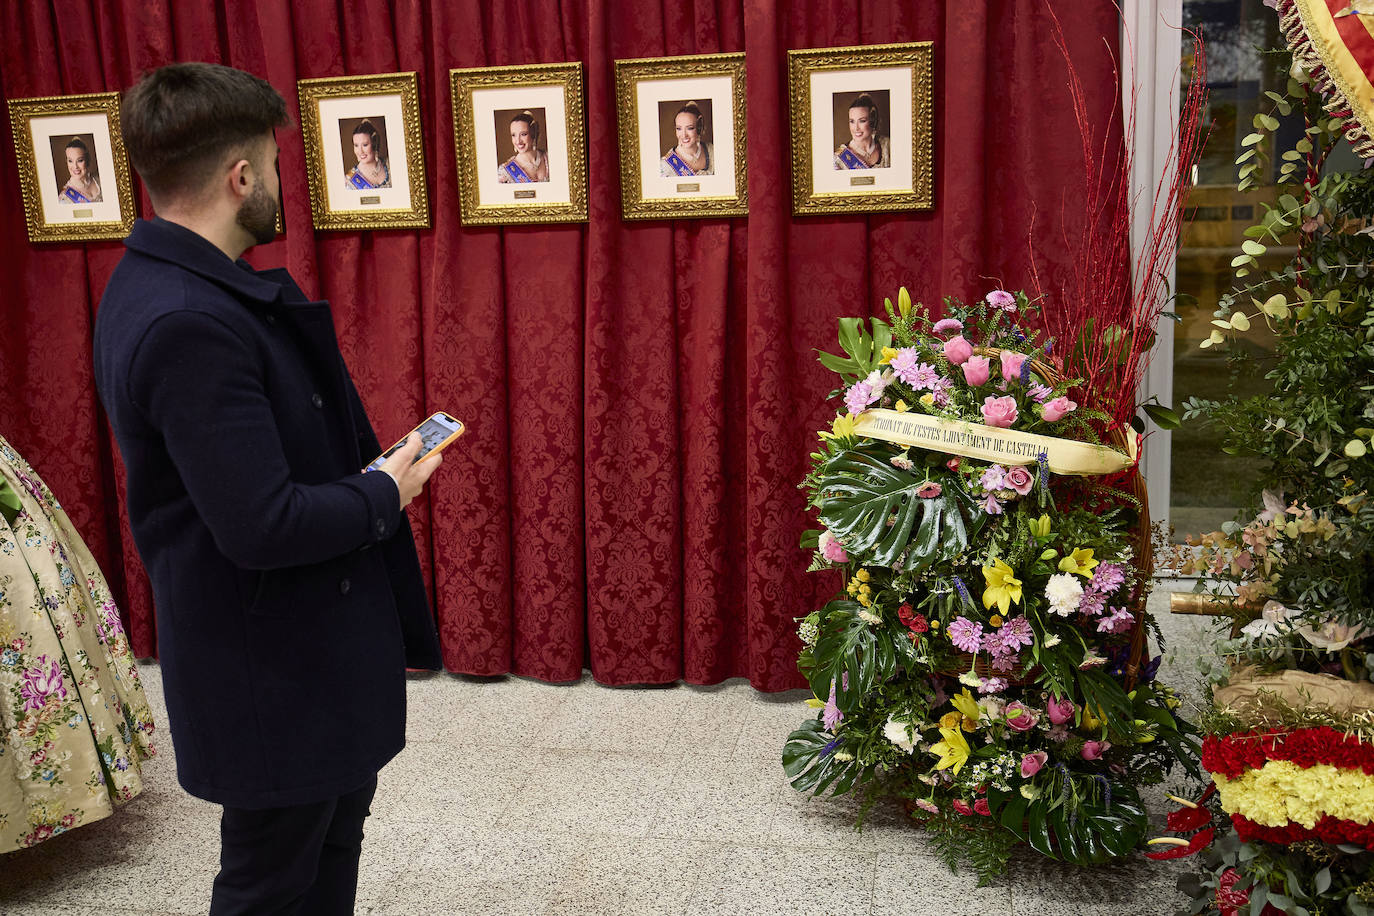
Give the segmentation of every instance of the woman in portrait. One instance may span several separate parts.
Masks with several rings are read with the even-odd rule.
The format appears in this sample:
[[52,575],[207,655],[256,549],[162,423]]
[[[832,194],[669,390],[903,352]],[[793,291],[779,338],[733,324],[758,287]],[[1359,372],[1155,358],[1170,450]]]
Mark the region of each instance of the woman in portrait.
[[677,144],[662,156],[660,162],[660,177],[687,177],[714,174],[714,156],[712,144],[704,139],[704,117],[696,101],[688,101],[678,109],[673,118]]
[[882,117],[876,102],[870,94],[862,93],[848,107],[848,125],[851,138],[849,142],[839,147],[834,157],[835,170],[854,169],[887,168],[891,167],[890,152],[890,141],[883,128]]
[[357,164],[346,176],[346,182],[349,187],[360,190],[387,188],[391,187],[391,178],[388,165],[381,155],[381,139],[377,130],[370,120],[364,118],[354,129],[352,136],[355,156]]
[[90,157],[87,145],[81,138],[73,136],[66,146],[65,153],[69,178],[60,191],[59,198],[61,202],[73,204],[94,203],[102,201],[102,194],[97,176],[89,167]]
[[540,148],[541,126],[531,111],[526,110],[515,115],[510,122],[511,145],[516,153],[500,165],[498,172],[498,182],[505,183],[546,182],[550,180],[549,162],[547,152]]

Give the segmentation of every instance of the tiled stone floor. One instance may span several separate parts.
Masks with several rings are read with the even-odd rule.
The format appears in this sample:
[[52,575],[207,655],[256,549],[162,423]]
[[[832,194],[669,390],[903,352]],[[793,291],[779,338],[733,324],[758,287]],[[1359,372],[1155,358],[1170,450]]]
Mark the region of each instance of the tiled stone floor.
[[[1004,878],[981,890],[969,875],[951,876],[894,809],[879,808],[861,834],[852,829],[854,806],[849,800],[813,800],[793,792],[780,769],[779,752],[787,733],[807,715],[803,692],[763,695],[739,679],[714,687],[610,689],[591,681],[556,686],[515,678],[477,679],[442,674],[409,681],[410,745],[382,774],[365,842],[357,912],[425,916],[448,914],[660,914],[711,916],[718,914],[917,914],[1163,916],[1182,902],[1173,885],[1178,869],[1137,858],[1114,868],[1082,871],[1018,854]],[[10,916],[118,916],[204,913],[217,863],[218,808],[187,796],[175,782],[172,747],[163,732],[157,758],[146,766],[146,793],[109,818],[33,848],[0,856],[0,912]],[[1154,600],[1173,653],[1164,675],[1180,686],[1192,684],[1194,656],[1205,644],[1201,619],[1168,617],[1161,593]],[[160,670],[154,663],[142,669],[156,714],[163,710]]]

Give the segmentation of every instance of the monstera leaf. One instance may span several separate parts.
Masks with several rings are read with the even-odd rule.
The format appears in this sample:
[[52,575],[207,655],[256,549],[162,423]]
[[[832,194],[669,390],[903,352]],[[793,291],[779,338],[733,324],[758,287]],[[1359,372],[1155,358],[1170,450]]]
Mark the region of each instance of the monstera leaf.
[[1111,789],[1100,798],[1081,800],[1072,812],[1067,804],[1048,806],[1043,798],[1028,802],[1017,790],[1006,792],[989,787],[987,797],[993,813],[1004,827],[1043,855],[1076,865],[1099,864],[1128,855],[1143,840],[1148,828],[1147,817],[1135,788],[1123,783],[1107,782]]
[[791,733],[783,749],[783,767],[792,785],[798,790],[820,795],[830,789],[831,795],[841,795],[872,776],[877,764],[861,765],[857,759],[840,760],[833,753],[832,736],[824,730],[820,721],[810,720]]
[[872,626],[860,616],[861,606],[850,599],[830,602],[821,612],[820,636],[812,652],[813,666],[807,673],[812,692],[819,698],[827,698],[833,683],[836,690],[836,705],[845,713],[851,712],[876,685],[892,677],[896,672],[898,651],[890,634]]
[[[919,480],[878,457],[860,450],[847,450],[836,455],[824,466],[818,488],[821,494],[820,519],[853,554],[866,555],[865,562],[891,567],[909,546],[903,570],[920,571],[935,562],[952,559],[968,545],[970,534],[959,504],[966,499],[958,489],[948,486],[938,497],[922,498],[916,492],[926,481]],[[982,523],[983,513],[974,513],[975,525]]]

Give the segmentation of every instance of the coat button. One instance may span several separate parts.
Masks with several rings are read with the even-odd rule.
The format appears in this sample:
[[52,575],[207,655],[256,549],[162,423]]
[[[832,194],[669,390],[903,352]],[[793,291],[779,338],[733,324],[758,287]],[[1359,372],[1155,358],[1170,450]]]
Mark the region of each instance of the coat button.
[[385,533],[386,528],[386,524],[385,520],[379,518],[376,520],[375,527],[379,536]]
[[322,396],[318,393],[313,393],[311,397],[311,401],[314,407],[323,409],[324,403]]
[[351,588],[351,583],[349,579],[345,578],[340,581],[339,586],[340,594],[347,595]]
[[271,313],[267,313],[265,316],[265,321],[270,325],[275,325],[277,319],[275,315]]

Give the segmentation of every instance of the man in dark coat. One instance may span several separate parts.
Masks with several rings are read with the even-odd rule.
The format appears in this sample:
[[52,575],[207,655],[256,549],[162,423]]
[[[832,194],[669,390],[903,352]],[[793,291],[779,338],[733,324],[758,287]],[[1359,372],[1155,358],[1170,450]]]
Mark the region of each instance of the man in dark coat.
[[412,464],[421,443],[416,435],[376,473],[359,473],[381,450],[338,349],[328,303],[309,301],[284,269],[256,271],[238,257],[250,246],[273,240],[278,196],[274,128],[288,123],[282,98],[268,83],[241,71],[212,64],[177,64],[149,73],[123,100],[124,142],[160,217],[136,224],[99,307],[95,333],[95,378],[126,466],[128,517],[153,588],[163,680],[180,782],[189,793],[223,805],[221,869],[215,880],[211,914],[351,913],[363,830],[378,771],[404,746],[405,668],[439,668],[439,645],[404,509],[438,466],[438,455]]

